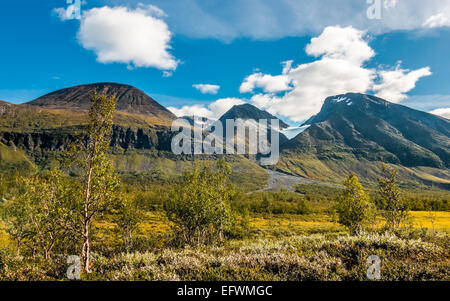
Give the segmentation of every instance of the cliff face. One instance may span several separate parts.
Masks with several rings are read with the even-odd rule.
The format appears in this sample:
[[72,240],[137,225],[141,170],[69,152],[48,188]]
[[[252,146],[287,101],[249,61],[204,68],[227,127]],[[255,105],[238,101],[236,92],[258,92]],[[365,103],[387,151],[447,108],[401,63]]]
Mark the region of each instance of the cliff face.
[[121,148],[125,150],[130,149],[147,150],[170,151],[171,147],[171,142],[173,135],[173,133],[167,130],[162,129],[158,130],[150,129],[144,129],[140,128],[136,130],[130,128],[126,128],[119,126],[114,126],[113,129],[112,137],[110,146],[114,148]]
[[[50,151],[64,151],[72,142],[76,141],[76,132],[82,129],[81,127],[70,127],[69,128],[35,131],[37,132],[16,132],[0,131],[0,143],[7,145],[13,145],[24,150],[30,155]],[[130,149],[167,151],[171,148],[171,139],[173,135],[171,132],[163,129],[154,129],[150,128],[146,129],[133,129],[115,125],[111,137],[111,147],[125,150]]]

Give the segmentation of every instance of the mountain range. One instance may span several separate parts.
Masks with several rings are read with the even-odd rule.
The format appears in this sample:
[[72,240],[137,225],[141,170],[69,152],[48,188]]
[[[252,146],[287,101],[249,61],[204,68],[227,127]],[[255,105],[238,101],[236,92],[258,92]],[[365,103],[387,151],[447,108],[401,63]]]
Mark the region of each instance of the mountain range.
[[397,166],[403,178],[428,182],[450,183],[449,179],[450,155],[450,120],[389,102],[377,97],[355,93],[348,94],[333,96],[326,99],[320,112],[304,123],[310,126],[293,139],[283,145],[281,159],[277,167],[283,171],[307,177],[319,179],[342,178],[343,175],[354,172],[366,179],[374,181],[381,168],[381,162]]
[[[339,182],[350,173],[355,173],[367,182],[374,182],[381,171],[381,161],[397,168],[402,179],[416,183],[435,184],[450,187],[450,120],[416,110],[365,94],[350,93],[327,98],[320,112],[304,123],[305,130],[290,140],[281,135],[280,159],[273,169],[287,173],[328,182]],[[111,142],[112,152],[118,170],[124,172],[146,172],[156,169],[164,173],[177,174],[190,165],[191,157],[173,155],[170,151],[170,144],[173,134],[169,128],[176,116],[145,93],[131,86],[113,83],[100,83],[73,87],[56,91],[21,105],[0,102],[0,169],[44,168],[52,164],[59,154],[75,138],[75,133],[86,124],[86,113],[90,104],[90,94],[94,91],[116,95],[117,106]],[[263,168],[248,159],[236,155],[231,159],[236,179],[248,177],[256,179],[262,183],[268,178]],[[230,109],[219,120],[240,118],[246,120],[271,119],[276,117],[249,104],[244,104]],[[280,127],[285,130],[289,125],[280,120]]]

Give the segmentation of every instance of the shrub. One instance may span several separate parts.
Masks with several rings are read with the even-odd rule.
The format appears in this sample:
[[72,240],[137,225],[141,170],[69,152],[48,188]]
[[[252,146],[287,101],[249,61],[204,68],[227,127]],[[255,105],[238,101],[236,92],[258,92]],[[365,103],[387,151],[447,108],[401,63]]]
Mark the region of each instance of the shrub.
[[339,198],[336,208],[339,223],[349,228],[352,234],[356,233],[362,230],[364,226],[374,219],[375,215],[373,207],[369,200],[369,198],[363,189],[362,185],[360,184],[356,175],[350,175],[345,182],[346,189]]
[[214,172],[207,164],[201,167],[197,166],[192,172],[186,171],[184,181],[182,184],[176,186],[170,197],[164,204],[164,210],[169,220],[174,227],[174,232],[178,240],[184,244],[195,245],[203,244],[217,240],[222,241],[225,229],[230,221],[230,202],[232,191],[228,182],[228,178],[231,171],[229,166],[222,160],[217,162],[216,170]]

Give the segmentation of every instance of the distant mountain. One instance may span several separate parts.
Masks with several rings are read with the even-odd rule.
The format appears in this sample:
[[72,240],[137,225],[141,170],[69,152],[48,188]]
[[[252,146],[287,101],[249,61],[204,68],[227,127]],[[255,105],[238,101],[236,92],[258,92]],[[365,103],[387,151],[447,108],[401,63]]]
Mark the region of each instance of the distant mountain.
[[403,167],[404,174],[412,178],[416,177],[424,180],[450,182],[450,120],[427,113],[419,111],[372,96],[362,94],[348,93],[327,98],[320,112],[305,123],[309,127],[293,139],[282,145],[282,158],[278,166],[282,170],[310,177],[323,179],[330,178],[339,178],[349,173],[354,172],[366,178],[375,179],[382,162],[388,163]]
[[173,134],[170,130],[170,124],[177,118],[172,113],[141,91],[131,86],[111,83],[98,83],[78,86],[59,90],[41,97],[26,104],[16,105],[0,101],[0,142],[7,146],[14,146],[25,151],[32,158],[41,165],[47,164],[38,162],[55,156],[59,151],[63,151],[75,138],[76,133],[87,123],[87,111],[91,105],[90,95],[95,90],[100,93],[104,92],[110,95],[115,95],[117,99],[117,104],[111,141],[111,145],[117,152],[132,150],[169,151]]
[[[90,105],[89,94],[95,90],[117,96],[117,109],[114,116],[114,123],[110,142],[112,159],[118,172],[127,177],[139,178],[138,174],[155,175],[161,179],[177,179],[186,170],[192,167],[193,155],[174,155],[171,150],[172,137],[177,133],[171,131],[171,123],[177,117],[141,91],[131,86],[111,83],[103,83],[78,86],[57,91],[39,98],[27,104],[17,105],[0,101],[0,174],[15,172],[22,174],[59,165],[58,161],[62,152],[79,137],[78,135],[87,123],[87,110]],[[232,166],[232,180],[246,191],[261,189],[266,185],[268,176],[265,170],[244,156],[225,156]],[[203,161],[214,161],[218,156],[200,156]]]
[[142,114],[172,120],[176,119],[176,116],[153,99],[140,90],[132,86],[114,83],[96,83],[92,84],[83,85],[62,89],[45,95],[27,103],[28,105],[44,107],[50,109],[58,109],[87,110],[90,106],[90,94],[95,90],[100,93],[106,92],[109,95],[115,95],[117,99],[116,110],[122,112],[137,114]]
[[279,121],[280,129],[288,128],[290,126],[284,122],[276,117],[267,112],[256,107],[250,104],[244,104],[240,105],[236,105],[234,106],[222,116],[218,119],[223,122],[227,119],[235,119],[233,120],[240,119],[247,120],[252,119],[257,121],[260,119],[278,119]]
[[279,144],[281,145],[285,143],[289,140],[280,130],[290,127],[281,120],[267,112],[256,107],[250,104],[243,104],[241,105],[236,105],[234,106],[219,118],[219,122],[221,122],[223,126],[224,132],[226,132],[226,119],[236,120],[240,119],[246,122],[250,121],[253,122],[253,121],[257,123],[261,119],[268,119],[268,132],[267,136],[270,143],[271,141],[270,120],[275,119],[279,120]]
[[[320,112],[308,120],[302,127],[292,128],[280,120],[281,130],[293,134],[303,131],[290,140],[280,133],[280,160],[274,168],[284,172],[327,182],[341,182],[348,173],[356,173],[362,181],[374,183],[380,174],[382,161],[397,168],[402,179],[407,181],[450,186],[450,120],[386,101],[376,97],[362,94],[348,93],[327,98]],[[125,172],[144,172],[156,168],[165,173],[175,173],[174,166],[180,166],[181,162],[188,162],[193,158],[173,155],[170,151],[173,134],[169,128],[176,116],[141,91],[131,86],[111,83],[100,83],[67,88],[45,95],[27,104],[16,105],[0,101],[0,170],[29,170],[51,166],[58,156],[75,138],[76,133],[86,124],[86,112],[90,104],[89,94],[95,90],[117,95],[117,109],[110,143],[118,170]],[[249,104],[244,104],[230,109],[217,121],[224,123],[226,119],[242,119],[248,122],[256,122],[260,119],[272,119],[276,117]],[[263,170],[245,158],[237,156],[229,159],[236,161],[235,167],[248,166],[240,173],[252,178],[255,172],[262,181],[266,175]],[[198,122],[209,123],[208,119],[202,119]]]

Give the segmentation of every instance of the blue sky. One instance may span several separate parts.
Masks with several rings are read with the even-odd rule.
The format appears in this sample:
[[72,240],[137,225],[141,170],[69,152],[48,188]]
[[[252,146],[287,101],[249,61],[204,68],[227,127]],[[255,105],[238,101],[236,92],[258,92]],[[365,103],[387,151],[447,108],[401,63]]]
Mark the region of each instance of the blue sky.
[[[450,1],[429,1],[425,7],[422,1],[383,0],[380,19],[367,18],[368,3],[361,0],[342,1],[338,7],[328,0],[311,2],[283,0],[279,1],[259,0],[226,1],[222,0],[88,1],[81,6],[81,20],[66,20],[66,0],[26,1],[2,1],[0,5],[0,36],[2,41],[0,49],[0,100],[21,103],[58,89],[93,82],[117,82],[133,85],[149,94],[163,105],[190,113],[197,112],[213,118],[231,105],[243,102],[250,102],[293,123],[301,122],[319,109],[325,94],[343,92],[347,89],[379,95],[389,100],[427,111],[440,109],[439,114],[450,118]],[[216,85],[217,94],[204,93],[192,86],[196,84]],[[284,73],[282,62],[292,61]],[[339,64],[343,64],[339,72],[329,71]],[[125,46],[116,46],[117,41],[124,41]],[[324,78],[323,83],[316,83],[319,78]]]

